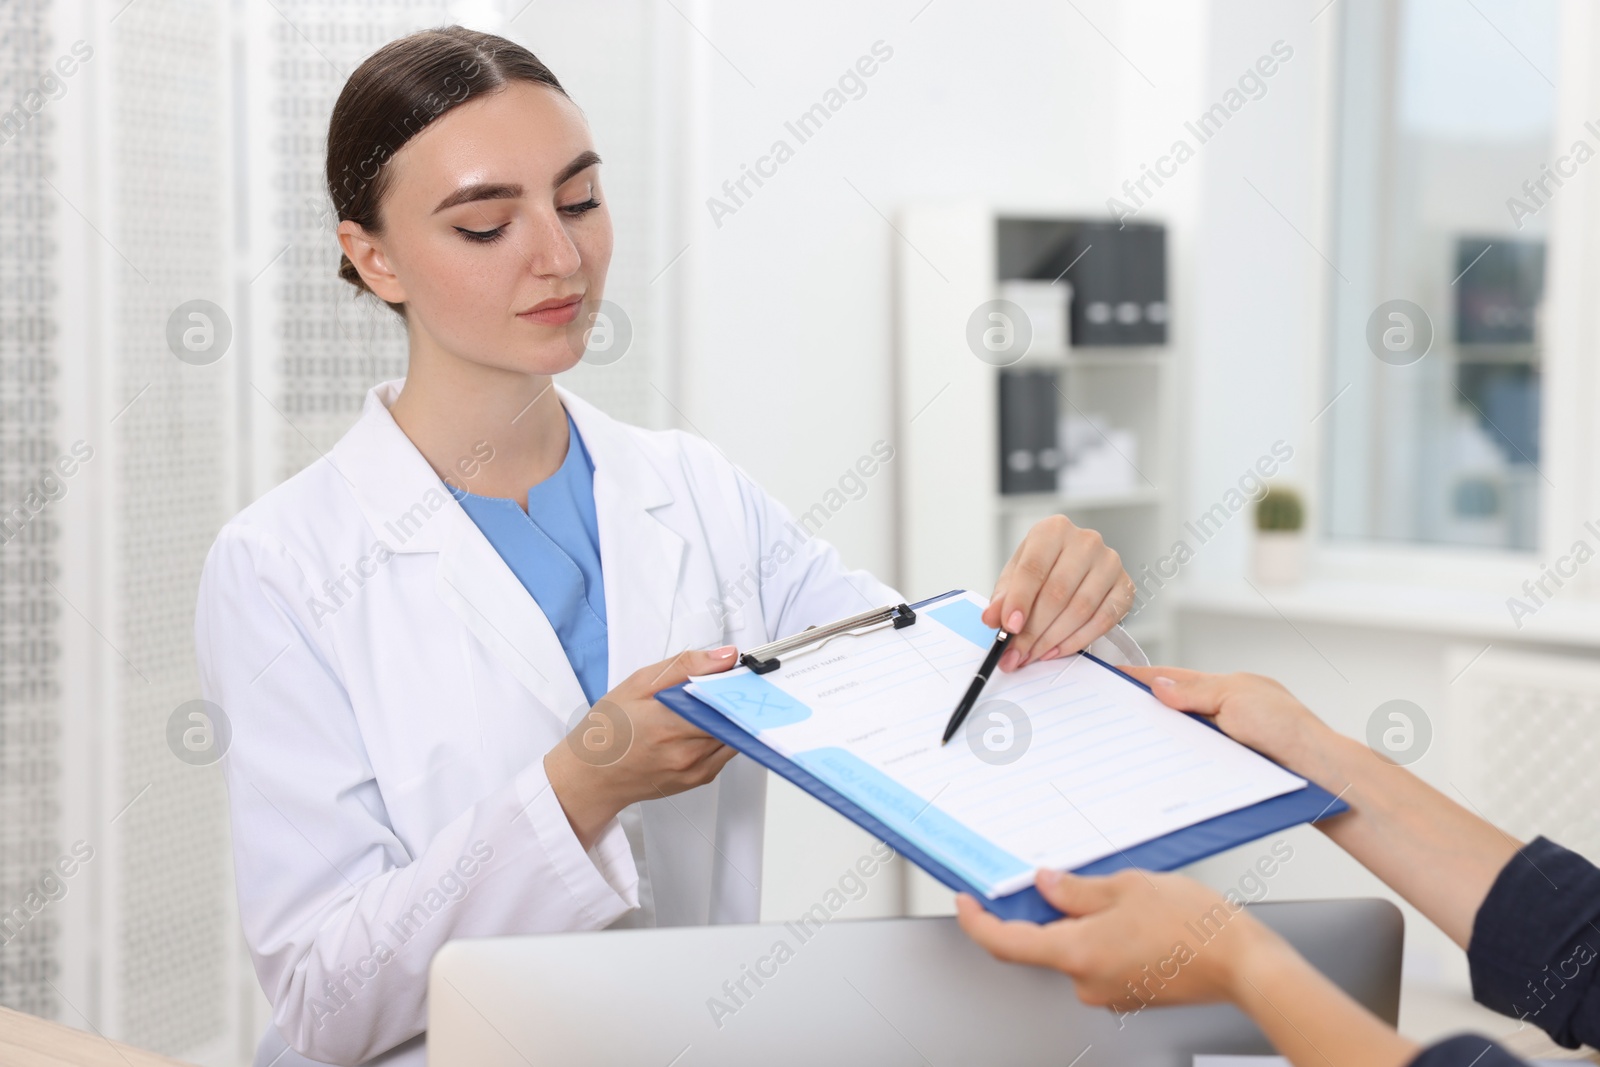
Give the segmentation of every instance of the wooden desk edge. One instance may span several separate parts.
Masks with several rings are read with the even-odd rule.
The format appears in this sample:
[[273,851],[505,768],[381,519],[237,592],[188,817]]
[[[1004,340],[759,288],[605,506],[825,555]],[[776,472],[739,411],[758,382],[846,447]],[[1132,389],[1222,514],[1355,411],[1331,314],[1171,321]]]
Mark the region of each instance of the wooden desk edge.
[[11,1067],[190,1067],[180,1061],[109,1040],[90,1031],[82,1031],[63,1024],[0,1006],[0,1061]]

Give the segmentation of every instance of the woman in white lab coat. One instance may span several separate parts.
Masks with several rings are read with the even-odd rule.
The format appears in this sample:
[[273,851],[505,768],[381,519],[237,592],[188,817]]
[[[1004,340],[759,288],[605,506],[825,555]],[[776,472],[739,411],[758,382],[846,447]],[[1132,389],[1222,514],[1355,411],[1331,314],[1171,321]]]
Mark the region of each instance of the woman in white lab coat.
[[[903,597],[868,574],[852,570],[705,440],[625,426],[550,382],[579,359],[603,290],[612,241],[588,125],[545,66],[511,41],[453,28],[419,33],[379,50],[347,82],[330,122],[328,174],[344,256],[340,274],[403,314],[409,335],[408,377],[372,388],[356,425],[320,460],[262,497],[224,527],[205,562],[195,626],[202,690],[232,725],[224,765],[232,816],[241,920],[273,1017],[257,1061],[422,1064],[427,966],[438,947],[457,937],[758,920],[765,772],[655,703],[658,689],[731,665],[735,651]],[[986,622],[1020,632],[1006,666],[1081,649],[1107,632],[1132,603],[1132,583],[1099,537],[1060,518],[1036,526],[1003,574]],[[606,717],[584,721],[597,699]]]

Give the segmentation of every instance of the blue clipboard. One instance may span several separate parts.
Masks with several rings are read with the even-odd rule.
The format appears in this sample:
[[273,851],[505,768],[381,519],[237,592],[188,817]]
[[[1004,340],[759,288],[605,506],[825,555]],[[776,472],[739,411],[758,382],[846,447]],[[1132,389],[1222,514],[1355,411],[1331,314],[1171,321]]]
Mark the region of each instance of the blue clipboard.
[[[1063,917],[1032,887],[990,900],[982,892],[815,776],[769,747],[713,707],[692,696],[680,685],[661,691],[656,698],[686,720],[798,786],[891,847],[949,889],[970,894],[998,917],[1044,923]],[[1074,874],[1101,875],[1132,867],[1158,871],[1171,870],[1296,825],[1315,822],[1348,810],[1348,804],[1309,781],[1305,788],[1216,817],[1079,867]],[[1084,654],[1149,693],[1149,688],[1091,654]],[[916,610],[953,594],[947,593],[910,605]],[[1213,729],[1218,729],[1207,717],[1188,713]]]

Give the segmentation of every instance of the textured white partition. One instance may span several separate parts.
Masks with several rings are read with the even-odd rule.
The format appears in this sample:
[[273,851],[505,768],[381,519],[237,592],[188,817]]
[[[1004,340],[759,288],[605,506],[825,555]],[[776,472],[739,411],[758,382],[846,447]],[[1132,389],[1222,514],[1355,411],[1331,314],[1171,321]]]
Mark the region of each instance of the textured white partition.
[[[57,225],[64,208],[46,185],[56,115],[45,111],[19,122],[11,113],[0,115],[5,127],[0,152],[0,505],[7,513],[0,537],[0,906],[8,911],[23,901],[42,869],[61,852],[61,605],[47,584],[60,568],[59,530],[46,516],[9,517],[37,476],[41,458],[54,457],[60,445],[56,419],[62,272]],[[7,914],[0,945],[0,1004],[59,1018],[57,1000],[47,983],[61,968],[57,917],[45,913],[19,922]],[[50,4],[6,4],[0,11],[0,107],[10,108],[33,86],[37,68],[54,58]]]
[[[644,424],[665,425],[676,291],[678,158],[671,150],[683,29],[662,34],[661,13],[643,0],[457,5],[432,0],[106,1],[15,0],[0,6],[0,520],[12,519],[0,541],[0,925],[0,1003],[199,1063],[247,1063],[267,1015],[238,930],[224,789],[217,766],[184,763],[167,741],[173,711],[199,695],[193,652],[193,612],[201,565],[218,528],[244,505],[314,459],[350,426],[371,383],[405,374],[404,332],[391,311],[337,279],[338,252],[322,176],[326,121],[335,96],[355,64],[390,38],[455,20],[520,39],[548,61],[593,121],[618,237],[607,298],[626,311],[634,339],[622,359],[585,364],[569,375],[572,386],[614,414]],[[192,300],[208,300],[233,337],[215,360],[177,358],[169,342],[169,318]],[[45,484],[40,479],[66,457],[74,471]],[[67,860],[74,872],[53,883],[41,880]],[[597,6],[608,30],[594,33]]]
[[248,350],[250,378],[241,401],[253,445],[249,496],[256,497],[316,459],[354,422],[367,389],[375,382],[405,375],[405,335],[399,320],[381,303],[361,295],[337,276],[340,253],[334,234],[336,222],[325,188],[324,165],[328,118],[342,84],[363,58],[390,40],[414,30],[448,21],[443,3],[388,0],[381,2],[285,0],[272,4],[247,4],[241,9],[240,54],[243,63],[241,155],[247,161],[237,192],[247,214],[240,261],[253,271],[243,284],[249,311]]
[[0,109],[11,119],[0,160],[0,505],[18,521],[0,549],[0,905],[13,922],[0,949],[0,1003],[199,1060],[229,1060],[237,1046],[237,944],[220,780],[214,767],[187,766],[166,745],[168,718],[197,694],[192,638],[194,597],[203,553],[237,499],[232,446],[236,355],[200,362],[179,360],[168,345],[168,319],[187,300],[210,300],[230,318],[229,254],[231,241],[225,6],[198,0],[99,6],[26,0],[0,9]]

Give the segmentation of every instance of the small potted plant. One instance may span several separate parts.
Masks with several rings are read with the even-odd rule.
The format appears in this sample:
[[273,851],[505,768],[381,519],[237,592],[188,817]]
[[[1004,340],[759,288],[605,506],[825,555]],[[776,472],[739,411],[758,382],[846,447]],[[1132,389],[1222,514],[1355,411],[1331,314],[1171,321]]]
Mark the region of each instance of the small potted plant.
[[1305,555],[1305,539],[1303,531],[1304,507],[1298,492],[1286,487],[1273,486],[1256,503],[1255,516],[1257,532],[1254,549],[1254,569],[1256,581],[1262,584],[1281,585],[1295,584],[1303,578]]

